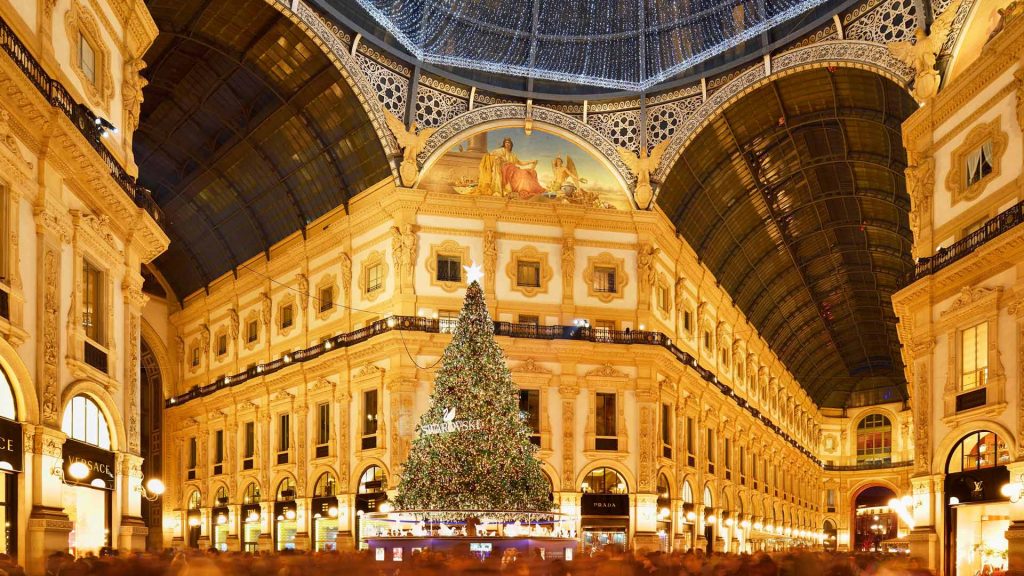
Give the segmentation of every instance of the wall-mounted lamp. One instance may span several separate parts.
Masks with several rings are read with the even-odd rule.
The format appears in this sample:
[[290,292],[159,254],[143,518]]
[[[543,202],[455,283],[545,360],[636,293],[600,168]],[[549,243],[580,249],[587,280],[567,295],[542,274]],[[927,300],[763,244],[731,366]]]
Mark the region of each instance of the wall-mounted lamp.
[[136,486],[135,490],[143,496],[147,500],[152,502],[159,498],[165,492],[165,487],[162,481],[156,478],[150,478],[144,485],[141,483]]
[[[1011,482],[1004,485],[1000,488],[1000,493],[1011,501],[1011,503],[1015,503],[1019,502],[1024,494],[1024,472],[1018,478],[1016,482]],[[952,506],[952,497],[950,503]]]

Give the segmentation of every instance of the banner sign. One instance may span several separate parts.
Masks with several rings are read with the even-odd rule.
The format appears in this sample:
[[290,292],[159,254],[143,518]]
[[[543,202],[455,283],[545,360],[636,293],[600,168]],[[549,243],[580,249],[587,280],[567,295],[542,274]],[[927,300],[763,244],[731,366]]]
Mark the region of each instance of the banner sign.
[[4,418],[0,418],[0,470],[21,471],[23,463],[23,441],[21,424]]

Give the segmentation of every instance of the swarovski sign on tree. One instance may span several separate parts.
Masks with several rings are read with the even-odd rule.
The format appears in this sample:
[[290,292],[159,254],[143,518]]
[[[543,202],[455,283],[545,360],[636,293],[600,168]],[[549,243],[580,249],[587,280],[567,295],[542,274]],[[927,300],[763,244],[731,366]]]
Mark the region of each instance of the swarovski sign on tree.
[[430,407],[422,417],[403,471],[396,501],[398,509],[450,511],[466,510],[519,512],[551,510],[550,485],[535,455],[536,447],[530,441],[530,432],[519,409],[518,392],[504,359],[503,351],[495,341],[493,323],[488,315],[482,289],[471,272],[465,300],[452,341],[445,350],[437,374]]

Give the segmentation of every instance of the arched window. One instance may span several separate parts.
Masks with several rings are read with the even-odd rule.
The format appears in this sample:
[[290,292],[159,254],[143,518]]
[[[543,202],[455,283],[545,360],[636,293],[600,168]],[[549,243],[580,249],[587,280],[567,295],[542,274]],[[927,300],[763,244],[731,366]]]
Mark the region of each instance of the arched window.
[[703,503],[706,508],[712,508],[714,505],[714,500],[712,492],[709,486],[705,486],[704,494]]
[[358,489],[358,494],[370,494],[384,492],[387,490],[387,479],[386,474],[381,467],[375,465],[367,468],[361,476]]
[[259,503],[261,496],[259,488],[255,482],[251,482],[246,488],[243,494],[243,498],[242,503],[248,505],[256,504]]
[[1011,459],[1006,443],[994,433],[989,431],[979,431],[970,434],[961,439],[951,452],[946,467],[946,474],[989,468],[1006,465]]
[[328,497],[336,495],[336,481],[333,475],[329,472],[324,472],[318,479],[314,488],[314,497]]
[[293,500],[295,497],[295,481],[289,475],[280,481],[276,493],[276,497],[278,501],[282,501]]
[[225,486],[221,486],[215,494],[215,506],[226,506],[229,500],[227,488]]
[[13,388],[5,372],[0,367],[0,417],[6,418],[12,420],[17,420],[17,411],[13,393]]
[[626,494],[628,491],[628,486],[621,474],[611,468],[596,468],[587,475],[581,485],[581,490],[586,493],[603,494]]
[[861,419],[857,426],[856,440],[857,444],[857,464],[887,463],[891,461],[892,426],[890,420],[882,414],[870,414]]
[[201,506],[201,495],[200,491],[196,490],[191,493],[191,494],[188,500],[187,509],[190,511],[200,510]]
[[76,395],[66,407],[63,416],[62,431],[71,438],[89,444],[94,445],[106,450],[111,450],[110,435],[108,425],[104,416],[95,402],[85,395]]
[[683,503],[688,504],[692,504],[694,500],[693,490],[692,487],[688,481],[684,481],[682,485],[681,494],[681,499]]

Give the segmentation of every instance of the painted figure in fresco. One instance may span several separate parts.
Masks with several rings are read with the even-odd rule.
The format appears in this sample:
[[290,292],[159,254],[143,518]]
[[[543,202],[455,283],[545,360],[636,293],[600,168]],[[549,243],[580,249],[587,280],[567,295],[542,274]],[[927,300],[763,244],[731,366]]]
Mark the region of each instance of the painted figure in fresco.
[[535,169],[538,161],[521,161],[512,150],[514,146],[511,138],[506,137],[503,141],[501,147],[490,152],[481,159],[479,170],[478,193],[485,195],[498,195],[521,199],[528,199],[543,194],[546,190],[540,183]]

